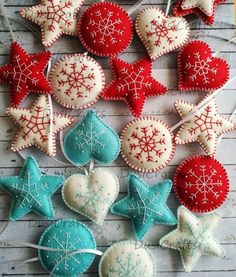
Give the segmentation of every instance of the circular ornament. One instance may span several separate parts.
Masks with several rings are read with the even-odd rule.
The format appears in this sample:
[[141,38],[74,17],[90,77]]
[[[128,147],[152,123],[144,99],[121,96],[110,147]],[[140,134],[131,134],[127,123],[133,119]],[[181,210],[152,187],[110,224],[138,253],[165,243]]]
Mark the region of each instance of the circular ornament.
[[89,268],[94,259],[94,254],[86,253],[81,253],[73,255],[68,255],[67,250],[92,249],[96,249],[96,243],[94,239],[93,235],[89,229],[83,224],[78,221],[74,220],[60,220],[47,228],[42,235],[39,242],[39,246],[43,246],[57,249],[61,249],[65,252],[55,251],[39,250],[39,258],[42,265],[48,272],[52,272],[54,270],[53,276],[62,277],[68,276],[75,277],[84,272]]
[[99,56],[114,56],[124,51],[128,47],[131,42],[133,37],[132,22],[130,17],[126,11],[121,7],[115,3],[107,2],[100,2],[92,5],[83,13],[80,19],[78,26],[79,31],[79,35],[81,42],[86,49],[92,53]]
[[65,57],[59,60],[53,67],[50,73],[49,79],[52,85],[53,89],[53,94],[55,98],[62,106],[66,108],[77,109],[83,109],[88,108],[97,102],[100,93],[103,89],[105,84],[105,76],[103,71],[100,65],[92,58],[88,56],[81,54],[73,54]]
[[173,135],[171,131],[167,125],[162,121],[156,118],[152,117],[140,117],[142,118],[135,119],[128,123],[121,133],[121,152],[122,156],[128,165],[132,168],[138,171],[145,172],[155,172],[160,170],[166,166],[170,162],[173,157],[175,150],[175,146],[173,142]]
[[112,245],[112,246],[108,248],[102,257],[99,264],[99,277],[106,277],[108,276],[113,277],[122,276],[129,277],[140,277],[145,276],[152,277],[156,276],[156,270],[154,257],[150,251],[140,243],[137,241],[122,241]]
[[174,178],[174,191],[177,198],[179,202],[190,210],[194,212],[208,212],[213,210],[221,206],[227,197],[229,189],[229,181],[227,173],[225,169],[221,163],[212,157],[204,155],[197,155],[186,159],[180,164],[175,173]]

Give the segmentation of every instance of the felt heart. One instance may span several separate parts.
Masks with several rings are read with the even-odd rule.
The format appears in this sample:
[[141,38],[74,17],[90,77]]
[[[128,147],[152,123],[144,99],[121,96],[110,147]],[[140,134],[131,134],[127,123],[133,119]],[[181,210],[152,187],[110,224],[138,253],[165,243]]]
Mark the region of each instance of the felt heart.
[[187,22],[184,18],[180,17],[166,16],[160,8],[150,7],[141,11],[137,16],[135,25],[136,31],[146,48],[151,59],[154,60],[161,56],[178,48],[185,44],[189,36],[190,30]]
[[62,196],[65,203],[68,207],[74,211],[87,217],[96,223],[100,225],[102,224],[107,213],[110,207],[113,203],[118,195],[119,189],[119,182],[117,177],[111,170],[104,168],[97,168],[92,171],[87,176],[80,174],[75,174],[71,176],[66,180],[64,185],[62,189]]
[[115,131],[105,124],[98,116],[93,110],[87,112],[83,119],[78,123],[69,131],[65,137],[64,142],[64,152],[68,159],[72,162],[77,165],[82,165],[87,164],[91,160],[106,164],[111,162],[116,159],[119,153],[120,149],[120,143],[119,138]]
[[212,56],[212,51],[208,44],[202,41],[197,40],[191,41],[184,45],[179,52],[178,57],[179,84],[179,90],[184,91],[193,90],[208,91],[212,91],[218,89],[224,85],[228,81],[229,77],[229,66],[224,59],[218,58]]

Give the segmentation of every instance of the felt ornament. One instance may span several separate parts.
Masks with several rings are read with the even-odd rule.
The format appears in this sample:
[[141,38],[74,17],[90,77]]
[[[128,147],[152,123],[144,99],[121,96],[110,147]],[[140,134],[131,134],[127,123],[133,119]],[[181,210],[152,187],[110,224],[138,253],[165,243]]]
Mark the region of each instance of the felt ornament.
[[141,117],[141,118],[133,120],[127,124],[127,126],[122,130],[121,137],[121,153],[123,158],[128,165],[134,169],[143,172],[155,172],[160,170],[166,166],[171,160],[174,155],[175,151],[175,146],[172,140],[173,135],[171,131],[167,125],[162,121],[156,118],[152,117]]
[[178,88],[182,91],[190,91],[194,90],[201,91],[213,91],[218,89],[222,87],[229,79],[229,66],[225,60],[220,58],[214,57],[211,52],[212,51],[208,44],[202,41],[198,40],[193,40],[184,45],[180,50],[178,56],[178,65],[179,83]]
[[171,180],[164,180],[161,182],[152,186],[147,185],[140,177],[132,173],[130,173],[128,177],[129,186],[128,187],[128,195],[124,198],[113,204],[111,208],[112,213],[130,218],[133,226],[134,234],[136,240],[142,240],[153,224],[176,225],[176,219],[166,204],[167,199],[170,193],[172,186]]
[[58,102],[64,107],[74,109],[84,109],[89,107],[96,103],[99,97],[100,92],[103,90],[105,83],[105,78],[104,73],[100,65],[92,58],[85,55],[76,54],[67,56],[59,60],[53,67],[50,73],[49,79],[52,84],[53,91],[53,95]]
[[217,5],[221,4],[225,2],[225,0],[179,0],[173,10],[173,14],[176,16],[185,16],[193,13],[198,15],[202,19],[205,24],[212,25],[214,22],[215,12]]
[[[218,109],[214,98],[208,105],[201,109],[188,121],[181,125],[180,129],[175,137],[175,144],[184,144],[188,143],[195,142],[199,143],[200,145],[207,154],[208,155],[215,155],[216,153],[217,142],[219,137],[224,134],[235,129],[236,129],[236,124],[222,116],[218,114]],[[182,118],[188,114],[193,109],[196,107],[195,105],[178,99],[175,103],[175,106],[179,114]]]
[[187,22],[184,18],[180,17],[176,17],[170,16],[165,15],[163,11],[158,8],[154,7],[148,7],[139,13],[136,19],[135,28],[137,33],[144,45],[151,59],[154,60],[165,54],[170,52],[180,47],[185,44],[190,34],[190,30]]
[[142,113],[145,101],[149,97],[161,95],[167,93],[167,88],[161,84],[152,77],[152,62],[148,59],[144,58],[139,60],[134,64],[130,64],[124,61],[117,58],[113,58],[110,62],[114,76],[114,80],[103,90],[102,97],[106,100],[122,100],[126,102],[130,109],[132,113],[135,117],[139,117]]
[[152,277],[156,276],[156,271],[155,260],[151,252],[144,246],[136,241],[130,240],[128,241],[121,241],[114,244],[108,248],[102,257],[99,264],[99,277],[108,277],[106,276],[113,277],[121,276],[128,277],[141,277],[145,276]]
[[6,84],[10,86],[10,101],[12,107],[17,107],[26,97],[30,92],[42,94],[47,94],[53,92],[50,84],[47,80],[44,74],[44,71],[51,57],[51,52],[47,51],[40,53],[33,54],[29,54],[16,42],[12,42],[11,46],[9,62],[0,68],[0,83]]
[[34,104],[29,108],[11,108],[7,109],[6,113],[10,116],[11,119],[19,128],[15,138],[11,146],[11,150],[15,152],[19,151],[30,146],[35,146],[45,153],[50,156],[56,156],[56,134],[66,127],[72,124],[73,118],[69,116],[56,113],[50,114],[51,109],[49,101],[47,96],[41,95],[36,100]]
[[42,43],[45,47],[49,47],[53,45],[61,35],[65,34],[67,35],[78,36],[77,27],[77,14],[83,4],[84,0],[41,0],[40,4],[24,9],[20,12],[21,16],[27,19],[40,26],[41,30],[42,39]]
[[101,56],[114,56],[124,51],[128,47],[131,42],[133,37],[132,22],[130,17],[126,11],[123,8],[116,4],[111,2],[100,2],[93,4],[81,15],[78,26],[80,40],[84,47],[90,52],[96,55]]
[[119,153],[120,149],[120,143],[119,138],[115,131],[105,124],[101,119],[94,111],[90,110],[86,114],[83,119],[74,126],[66,135],[64,139],[64,152],[67,158],[75,164],[78,165],[84,165],[93,160],[97,162],[107,164],[111,162],[116,159]]
[[183,265],[186,272],[191,272],[193,268],[198,261],[202,255],[212,256],[223,257],[224,253],[224,250],[214,236],[213,232],[221,217],[218,214],[214,213],[199,218],[192,214],[189,210],[182,206],[178,207],[178,224],[177,228],[173,231],[169,233],[162,238],[159,243],[161,246],[166,247],[180,251]]
[[58,176],[48,175],[42,174],[36,161],[31,155],[25,159],[24,165],[19,175],[20,176],[0,177],[0,187],[10,194],[12,198],[12,202],[10,214],[9,218],[11,221],[15,221],[21,218],[27,214],[32,211],[36,213],[49,219],[53,218],[54,214],[53,207],[51,201],[51,197],[62,185],[64,181],[64,176]]
[[75,174],[69,177],[65,182],[62,189],[62,196],[65,203],[68,207],[74,211],[87,217],[97,224],[102,225],[105,217],[110,207],[115,200],[119,192],[119,181],[116,175],[110,170],[106,168],[96,168],[89,172],[87,176],[80,174]]
[[181,204],[185,206],[192,211],[197,212],[208,212],[213,210],[221,206],[226,199],[228,194],[229,188],[229,179],[226,170],[220,162],[209,156],[200,155],[200,156],[196,155],[186,159],[179,165],[175,173],[174,178],[174,191],[177,198]]
[[50,275],[60,277],[76,277],[87,270],[93,262],[95,255],[90,253],[75,253],[76,251],[80,250],[92,249],[96,249],[96,243],[94,237],[89,228],[80,222],[75,220],[60,220],[55,223],[49,226],[43,233],[39,241],[39,246],[47,247],[55,249],[60,249],[63,251],[59,251],[39,250],[38,252],[40,261],[42,265],[47,272],[54,272]]

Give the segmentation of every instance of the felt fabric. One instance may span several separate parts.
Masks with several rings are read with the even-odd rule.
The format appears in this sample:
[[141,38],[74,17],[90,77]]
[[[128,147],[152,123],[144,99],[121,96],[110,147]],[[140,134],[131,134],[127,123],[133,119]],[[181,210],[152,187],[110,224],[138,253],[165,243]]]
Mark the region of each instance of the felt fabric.
[[158,8],[154,7],[148,7],[140,12],[136,18],[135,27],[137,33],[144,45],[151,59],[154,60],[165,54],[170,52],[180,47],[185,44],[190,34],[190,30],[187,22],[184,18],[180,17],[166,16],[162,10]]
[[32,156],[26,157],[26,159],[19,175],[18,176],[2,177],[0,179],[0,187],[10,194],[12,198],[12,202],[10,214],[9,219],[11,221],[15,221],[21,218],[27,214],[32,211],[36,213],[49,219],[54,218],[54,213],[52,204],[51,199],[52,195],[63,185],[64,180],[64,176],[48,175],[42,174],[36,161]]
[[79,36],[82,43],[85,48],[90,52],[96,55],[101,56],[114,56],[124,51],[128,47],[132,40],[133,36],[133,28],[131,19],[127,12],[123,8],[116,4],[111,2],[101,2],[93,4],[81,15],[78,26]]
[[186,272],[191,272],[195,265],[198,261],[202,255],[215,256],[219,257],[223,257],[224,253],[224,250],[214,236],[213,232],[221,217],[215,213],[210,214],[203,217],[197,217],[184,207],[180,206],[178,209],[178,224],[177,228],[173,231],[169,233],[162,238],[159,243],[161,246],[166,247],[180,251],[182,261],[184,268]]
[[153,224],[176,225],[176,219],[166,204],[167,199],[170,193],[172,186],[171,180],[164,180],[161,182],[152,186],[147,185],[140,177],[132,173],[130,173],[128,177],[128,195],[112,205],[111,210],[112,213],[130,218],[132,222],[134,234],[136,240],[142,240]]
[[47,272],[52,272],[53,270],[52,276],[59,277],[76,277],[86,271],[92,263],[94,259],[94,254],[86,253],[79,253],[74,255],[70,255],[71,252],[65,252],[67,251],[74,251],[82,249],[96,249],[96,243],[93,235],[89,228],[79,221],[63,219],[64,220],[59,220],[55,223],[49,226],[43,233],[40,238],[39,242],[39,246],[43,246],[58,249],[62,249],[64,252],[57,251],[39,250],[38,252],[40,261],[42,265]]
[[229,179],[226,170],[220,162],[209,156],[197,155],[198,156],[193,156],[186,159],[179,165],[174,175],[174,191],[177,198],[181,204],[185,206],[190,210],[196,212],[209,212],[219,207],[223,204],[227,197],[229,190]]
[[88,176],[80,174],[75,174],[69,177],[65,182],[62,189],[62,196],[65,203],[68,207],[74,211],[87,217],[97,224],[102,225],[110,207],[115,200],[119,192],[119,181],[117,177],[114,172],[106,168],[97,168],[91,171],[90,171]]
[[223,59],[212,56],[212,51],[208,44],[202,41],[198,40],[193,40],[184,45],[180,50],[178,54],[178,65],[179,83],[178,88],[182,91],[190,91],[194,90],[201,91],[213,91],[218,89],[222,87],[229,79],[229,66],[227,62]]
[[64,139],[64,151],[68,159],[77,165],[84,165],[93,160],[97,162],[107,164],[115,160],[119,154],[120,148],[120,143],[119,138],[116,132],[103,122],[99,116],[92,110],[91,110],[86,113],[83,119],[76,124],[66,135]]
[[106,100],[119,100],[125,101],[129,108],[131,112],[135,117],[139,117],[142,113],[145,102],[147,98],[164,94],[167,92],[167,88],[161,84],[152,77],[152,62],[146,58],[138,60],[135,64],[130,64],[124,61],[117,58],[110,59],[110,62],[114,76],[114,80],[106,87],[102,93],[102,97]]
[[60,103],[63,107],[73,109],[83,109],[91,107],[92,105],[96,103],[102,90],[103,90],[105,83],[105,76],[103,71],[100,65],[92,58],[86,55],[76,54],[72,55],[66,56],[58,61],[53,67],[49,75],[49,79],[52,84],[53,92],[53,96],[55,97],[56,101]]
[[[216,104],[216,100],[214,99],[205,107],[201,109],[188,121],[182,124],[178,132],[175,137],[175,144],[184,144],[193,142],[197,142],[203,149],[208,155],[216,155],[217,142],[220,136],[228,132],[236,129],[236,124],[230,120],[218,114],[218,109]],[[175,105],[176,109],[181,117],[182,118],[188,114],[191,110],[195,108],[195,105],[181,100],[176,100]]]
[[134,169],[143,172],[154,172],[158,171],[162,169],[169,164],[173,157],[175,152],[175,145],[173,142],[173,135],[171,131],[167,125],[162,121],[154,117],[139,117],[141,118],[130,121],[123,129],[121,135],[121,153],[123,158],[128,165]]
[[19,151],[23,149],[31,146],[35,146],[45,153],[50,156],[56,156],[56,134],[66,127],[73,123],[73,118],[66,115],[62,115],[58,113],[54,113],[50,116],[50,105],[49,100],[47,96],[41,95],[36,100],[34,104],[29,108],[8,108],[6,112],[10,117],[13,122],[18,126],[18,131],[14,140],[11,146],[11,150],[15,152]]
[[61,35],[65,34],[67,35],[78,36],[77,27],[77,14],[85,0],[41,0],[40,4],[29,7],[20,11],[21,16],[27,19],[40,26],[41,29],[42,43],[45,47],[49,47],[53,45],[58,39]]
[[11,47],[9,61],[8,63],[0,67],[0,83],[9,85],[10,89],[10,103],[12,107],[17,107],[27,96],[30,92],[42,94],[48,94],[52,92],[52,89],[50,84],[47,80],[44,74],[45,69],[51,56],[51,52],[47,51],[41,53],[29,54],[16,42],[12,42]]
[[106,276],[113,277],[121,276],[128,277],[142,277],[146,276],[148,277],[152,277],[156,276],[156,271],[155,260],[150,250],[137,241],[130,240],[128,241],[122,241],[115,243],[106,250],[100,261],[99,266],[99,277],[108,277]]

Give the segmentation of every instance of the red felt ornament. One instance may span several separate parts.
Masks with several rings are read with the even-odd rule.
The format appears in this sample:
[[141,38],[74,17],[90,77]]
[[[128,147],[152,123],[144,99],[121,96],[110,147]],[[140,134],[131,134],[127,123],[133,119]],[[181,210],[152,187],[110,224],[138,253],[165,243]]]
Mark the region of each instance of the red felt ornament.
[[180,203],[192,211],[197,212],[208,212],[213,210],[221,206],[227,197],[229,189],[229,181],[227,173],[225,169],[221,163],[212,157],[203,155],[197,155],[186,159],[180,164],[175,173],[174,178],[174,191],[176,196]]
[[180,49],[178,56],[178,58],[179,90],[184,91],[196,90],[201,91],[213,91],[220,88],[228,81],[229,77],[229,66],[225,60],[217,57],[212,56],[212,51],[208,44],[202,41],[198,40],[194,40],[189,42]]
[[32,54],[28,54],[17,42],[13,42],[11,46],[10,56],[9,61],[5,66],[0,67],[0,83],[2,83],[10,85],[10,99],[12,107],[16,107],[24,100],[27,95],[31,92],[42,94],[47,94],[53,92],[50,84],[47,80],[44,74],[45,69],[51,56],[51,52],[48,51],[40,53]]
[[124,51],[128,47],[131,42],[133,37],[132,26],[132,22],[127,12],[117,4],[109,2],[100,2],[92,5],[83,13],[80,19],[78,26],[79,32],[79,36],[82,43],[85,48],[92,53],[99,56],[113,56]]
[[130,64],[124,61],[117,58],[114,58],[110,61],[114,76],[114,80],[103,90],[102,97],[106,100],[122,100],[126,102],[130,109],[132,113],[135,117],[139,117],[141,115],[144,105],[145,101],[148,97],[161,95],[167,93],[167,88],[154,79],[151,75],[152,67],[152,63],[149,59],[145,58],[140,60],[133,64]]

